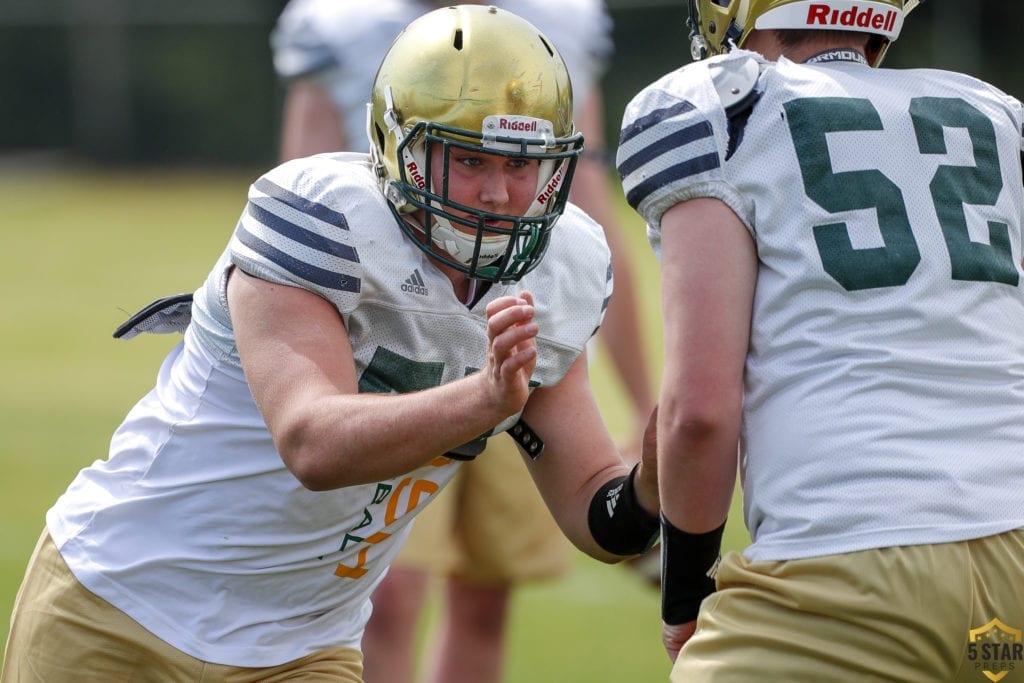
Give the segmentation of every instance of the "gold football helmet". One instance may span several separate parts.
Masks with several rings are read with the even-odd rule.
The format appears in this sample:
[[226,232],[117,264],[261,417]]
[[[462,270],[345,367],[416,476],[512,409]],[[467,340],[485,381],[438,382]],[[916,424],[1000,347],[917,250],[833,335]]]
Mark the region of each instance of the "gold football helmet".
[[752,29],[825,29],[859,31],[878,35],[868,59],[874,67],[880,64],[890,43],[898,37],[904,19],[922,0],[688,0],[691,53],[694,59],[702,59],[708,56],[726,52],[734,47],[742,47]]
[[[553,226],[564,209],[571,180],[582,146],[582,135],[574,132],[571,83],[564,62],[549,40],[535,27],[511,12],[482,5],[461,5],[431,11],[414,21],[395,40],[376,74],[368,116],[371,155],[384,193],[403,229],[428,254],[479,281],[516,281],[535,267],[547,248]],[[531,208],[521,217],[486,212],[450,201],[447,185],[449,150],[453,147],[537,161],[541,172]],[[443,154],[444,173],[439,188],[431,181],[431,154]],[[418,209],[427,212],[423,226],[409,214]]]

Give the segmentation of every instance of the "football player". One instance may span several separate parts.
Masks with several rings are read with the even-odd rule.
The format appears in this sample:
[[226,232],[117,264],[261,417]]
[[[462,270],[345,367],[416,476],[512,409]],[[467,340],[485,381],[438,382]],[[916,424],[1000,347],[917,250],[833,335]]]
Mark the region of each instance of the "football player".
[[155,680],[173,681],[361,680],[360,640],[371,609],[369,597],[405,539],[413,519],[492,435],[508,430],[521,446],[528,469],[562,529],[582,550],[601,560],[614,561],[645,551],[657,533],[657,487],[653,460],[626,466],[604,426],[589,387],[584,346],[600,323],[609,292],[608,251],[599,226],[565,201],[583,140],[573,129],[571,86],[562,58],[535,27],[509,12],[475,5],[444,8],[417,19],[399,36],[381,65],[372,91],[371,152],[324,154],[284,164],[258,179],[227,247],[192,301],[180,296],[146,309],[117,334],[184,329],[184,337],[161,366],[156,387],[136,404],[113,436],[109,457],[84,469],[52,508],[18,597],[2,675],[5,681]]
[[[518,448],[501,434],[487,442],[487,453],[463,469],[422,516],[373,597],[374,611],[362,642],[369,683],[406,683],[414,678],[418,634],[429,587],[440,577],[440,610],[430,613],[437,624],[428,643],[425,681],[444,683],[496,683],[501,679],[505,638],[513,593],[519,586],[564,576],[571,567],[570,548],[520,463]],[[271,36],[275,67],[286,88],[281,134],[281,160],[338,149],[362,151],[352,145],[365,144],[365,100],[377,66],[391,41],[411,19],[442,4],[433,0],[378,0],[370,4],[331,0],[292,0],[284,9]],[[607,351],[633,413],[625,440],[634,455],[655,399],[649,362],[644,349],[632,259],[611,202],[621,190],[609,176],[611,157],[604,145],[603,99],[599,80],[611,56],[611,21],[601,0],[498,0],[489,3],[519,15],[541,30],[563,56],[573,86],[575,128],[586,136],[586,145],[575,172],[569,198],[602,226],[612,254],[614,289],[597,342]],[[661,576],[657,548],[627,563],[653,577]]]
[[[1024,291],[1021,284],[1022,192],[1022,102],[971,76],[944,71],[878,68],[916,2],[908,0],[692,0],[689,5],[694,61],[641,90],[625,111],[617,162],[629,202],[647,221],[651,242],[661,258],[665,356],[658,428],[662,520],[664,641],[675,662],[672,681],[976,681],[984,664],[967,645],[994,618],[1017,630],[1024,626],[1024,419]],[[719,560],[721,534],[740,469],[750,546]]]

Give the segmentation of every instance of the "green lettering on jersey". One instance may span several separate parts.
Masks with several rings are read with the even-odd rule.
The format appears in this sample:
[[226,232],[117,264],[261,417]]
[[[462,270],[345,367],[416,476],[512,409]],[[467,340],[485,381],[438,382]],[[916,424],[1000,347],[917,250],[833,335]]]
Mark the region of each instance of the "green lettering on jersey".
[[[793,100],[784,104],[807,195],[827,212],[836,213],[865,209],[875,209],[884,247],[853,248],[847,225],[841,221],[812,227],[815,240],[825,270],[845,289],[853,291],[906,284],[922,258],[912,230],[903,194],[898,185],[879,170],[834,171],[827,141],[827,133],[884,130],[878,111],[868,99],[824,97]],[[966,128],[974,149],[975,167],[940,165],[930,184],[934,207],[950,256],[953,279],[1018,284],[1018,272],[1012,257],[1008,225],[992,221],[988,222],[990,245],[970,240],[964,205],[994,206],[1003,186],[993,124],[982,112],[960,98],[913,98],[909,112],[921,154],[945,154],[944,128]]]
[[439,362],[422,362],[409,359],[379,346],[375,351],[374,355],[360,379],[358,388],[361,393],[404,393],[422,390],[440,385],[443,376],[444,364]]
[[992,281],[1016,286],[1020,278],[1013,261],[1008,224],[988,220],[989,244],[975,242],[970,239],[964,205],[992,206],[997,202],[1003,186],[994,127],[990,119],[963,100],[955,98],[915,98],[910,109],[921,154],[947,154],[943,128],[966,128],[973,144],[975,167],[942,165],[938,169],[929,187],[951,258],[953,280]]
[[[358,386],[360,393],[404,393],[422,390],[440,385],[443,377],[444,363],[415,361],[379,346],[375,351],[373,357],[359,380]],[[476,450],[470,446],[484,441],[494,433],[492,428],[472,441],[460,447],[455,451]],[[475,368],[465,367],[466,376],[479,370]]]

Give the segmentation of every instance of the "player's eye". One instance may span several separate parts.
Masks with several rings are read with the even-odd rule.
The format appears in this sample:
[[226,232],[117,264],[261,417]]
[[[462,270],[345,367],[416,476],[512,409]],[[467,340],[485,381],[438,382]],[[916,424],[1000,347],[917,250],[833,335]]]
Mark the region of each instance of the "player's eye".
[[482,162],[479,156],[466,154],[453,154],[454,161],[458,164],[471,167],[479,166]]

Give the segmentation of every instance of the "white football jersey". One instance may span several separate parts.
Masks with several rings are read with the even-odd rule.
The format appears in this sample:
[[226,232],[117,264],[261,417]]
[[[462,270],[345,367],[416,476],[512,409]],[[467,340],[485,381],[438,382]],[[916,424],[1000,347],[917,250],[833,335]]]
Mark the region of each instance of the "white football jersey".
[[[971,77],[942,71],[877,69],[842,59],[811,64],[767,63],[752,53],[737,51],[680,68],[644,89],[626,110],[617,161],[629,201],[646,219],[653,247],[659,248],[662,214],[674,204],[696,197],[720,198],[743,221],[755,241],[759,263],[747,366],[741,462],[746,521],[754,542],[745,553],[752,560],[780,560],[890,546],[964,540],[1024,526],[1024,292],[1021,287],[1022,199],[1022,103]],[[760,72],[752,98],[727,114],[721,102],[744,94],[717,91],[714,76],[757,58]]]
[[[545,259],[516,285],[494,285],[471,309],[457,300],[449,281],[402,231],[380,192],[366,154],[326,154],[293,161],[269,172],[252,185],[247,204],[227,248],[195,298],[191,326],[161,367],[156,387],[135,406],[113,437],[109,457],[83,470],[47,515],[48,527],[70,568],[84,585],[172,645],[204,661],[251,667],[278,665],[329,646],[357,647],[370,612],[369,597],[407,534],[412,517],[455,475],[460,461],[443,456],[413,472],[386,481],[325,492],[308,491],[286,469],[250,393],[239,360],[226,303],[226,276],[232,264],[261,278],[313,291],[333,304],[343,318],[356,361],[361,392],[396,393],[419,390],[456,380],[484,366],[487,341],[485,308],[494,298],[526,289],[534,293],[540,334],[534,384],[551,387],[562,378],[600,324],[610,292],[610,259],[601,228],[571,205],[556,225]],[[508,429],[515,417],[494,428]]]
[[[274,66],[280,78],[287,80],[310,76],[317,78],[328,91],[342,115],[345,137],[351,151],[365,151],[368,147],[366,128],[366,107],[377,70],[391,44],[405,26],[421,15],[445,5],[423,0],[375,0],[371,2],[353,2],[349,0],[291,0],[280,16],[271,36]],[[502,0],[488,3],[517,14],[541,30],[557,48],[566,64],[572,83],[576,109],[581,110],[586,99],[603,74],[611,53],[611,20],[601,0]]]

